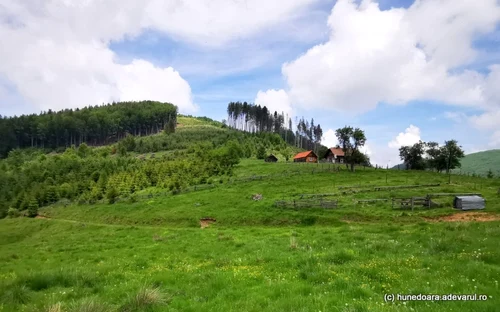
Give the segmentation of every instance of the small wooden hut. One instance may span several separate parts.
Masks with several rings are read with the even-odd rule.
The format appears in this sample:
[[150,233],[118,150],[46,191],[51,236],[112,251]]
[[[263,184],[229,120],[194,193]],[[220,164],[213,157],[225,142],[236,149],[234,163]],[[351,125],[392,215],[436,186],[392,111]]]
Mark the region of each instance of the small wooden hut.
[[278,160],[276,156],[272,154],[271,154],[265,158],[265,162],[277,162]]
[[480,196],[475,195],[473,196],[456,196],[454,200],[454,208],[464,210],[475,210],[484,209],[485,207],[485,199]]

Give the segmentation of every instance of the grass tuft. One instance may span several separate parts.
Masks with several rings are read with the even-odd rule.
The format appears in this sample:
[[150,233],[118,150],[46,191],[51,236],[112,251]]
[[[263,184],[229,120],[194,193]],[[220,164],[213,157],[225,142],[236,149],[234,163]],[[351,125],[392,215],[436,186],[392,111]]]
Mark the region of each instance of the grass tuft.
[[129,298],[128,302],[121,307],[120,311],[123,312],[141,311],[154,306],[167,304],[169,300],[167,300],[161,292],[159,288],[155,287],[153,288],[144,286],[140,289],[136,295]]
[[50,305],[47,309],[46,312],[62,312],[63,310],[62,311],[62,306],[60,302],[58,302],[58,303]]
[[4,290],[4,294],[0,298],[2,298],[2,302],[6,303],[17,304],[24,304],[28,303],[31,299],[31,295],[29,289],[24,285],[13,285],[7,289]]
[[69,311],[74,312],[105,312],[110,311],[109,307],[99,302],[95,301],[95,299],[91,298],[85,298],[84,300],[75,304],[71,307]]

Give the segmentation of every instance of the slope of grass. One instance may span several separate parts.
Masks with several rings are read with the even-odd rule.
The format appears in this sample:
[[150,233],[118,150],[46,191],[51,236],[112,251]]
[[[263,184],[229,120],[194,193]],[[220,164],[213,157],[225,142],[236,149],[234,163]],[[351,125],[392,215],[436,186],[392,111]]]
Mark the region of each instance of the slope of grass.
[[[413,196],[439,192],[481,192],[487,200],[486,213],[500,213],[500,200],[496,192],[500,185],[500,180],[453,176],[451,185],[445,184],[448,177],[429,172],[358,169],[354,174],[345,170],[329,172],[327,165],[282,163],[271,164],[254,160],[245,160],[237,167],[234,178],[239,182],[221,184],[213,189],[177,195],[145,199],[133,204],[54,206],[40,210],[52,219],[0,219],[0,311],[459,311],[497,311],[499,306],[500,254],[498,247],[500,221],[459,223],[426,222],[424,217],[456,213],[451,207],[452,197],[442,199],[446,207],[411,211],[393,210],[388,202],[369,205],[354,204],[357,199]],[[273,207],[276,199],[295,198],[302,193],[336,193],[340,206],[333,210],[310,209],[296,210]],[[384,294],[486,294],[487,301],[407,301],[384,302]],[[363,192],[376,186],[417,184],[444,183],[439,187]],[[199,229],[199,219],[206,216],[218,220],[206,229]],[[358,194],[340,190],[338,186],[357,186]],[[264,194],[262,200],[254,201],[249,197],[256,193]],[[241,178],[255,175],[267,177],[245,181]]]
[[[47,311],[49,307],[59,304],[63,311],[74,311],[72,307],[90,304],[108,311],[121,311],[128,306],[134,311],[386,311],[496,311],[499,303],[500,256],[496,240],[500,235],[499,223],[439,224],[346,224],[333,227],[289,227],[281,228],[241,227],[217,227],[204,229],[144,228],[125,226],[96,226],[46,220],[17,219],[0,221],[1,225],[0,311]],[[387,293],[420,294],[486,294],[488,300],[484,302],[406,302],[385,303],[383,297]],[[13,240],[3,238],[17,232],[31,233]],[[155,288],[151,297],[143,298]],[[144,287],[151,290],[144,294]]]
[[495,150],[491,150],[470,154],[466,155],[461,161],[462,167],[461,169],[462,173],[475,173],[481,175],[486,175],[489,170],[491,170],[495,176],[500,177],[500,149]]
[[[40,213],[48,217],[97,223],[126,224],[162,226],[198,226],[199,219],[203,217],[214,217],[220,225],[292,225],[304,223],[312,217],[315,223],[336,225],[340,220],[361,220],[410,221],[421,220],[422,216],[449,214],[455,212],[452,208],[453,196],[443,198],[445,207],[431,210],[421,208],[402,214],[402,210],[393,210],[390,201],[369,205],[357,204],[355,200],[364,199],[421,196],[431,193],[446,193],[455,192],[464,193],[479,192],[486,198],[488,211],[500,212],[499,196],[496,192],[500,186],[500,180],[453,176],[452,185],[448,185],[448,176],[430,172],[396,171],[389,170],[359,169],[354,174],[344,169],[340,171],[328,171],[329,166],[325,164],[269,163],[257,160],[245,160],[236,169],[233,183],[218,184],[216,188],[172,196],[147,198],[133,204],[119,203],[112,205],[103,204],[65,207],[57,206],[41,209]],[[276,200],[298,199],[300,194],[337,194],[330,197],[339,201],[339,208],[331,210],[315,209],[296,210],[273,207]],[[440,187],[424,187],[404,189],[373,191],[373,186],[430,184],[441,183]],[[359,185],[370,190],[365,192],[361,188],[359,193],[344,193],[337,187]],[[263,194],[263,199],[259,201],[252,200],[252,194]],[[251,178],[255,176],[256,180],[247,180],[243,177]]]

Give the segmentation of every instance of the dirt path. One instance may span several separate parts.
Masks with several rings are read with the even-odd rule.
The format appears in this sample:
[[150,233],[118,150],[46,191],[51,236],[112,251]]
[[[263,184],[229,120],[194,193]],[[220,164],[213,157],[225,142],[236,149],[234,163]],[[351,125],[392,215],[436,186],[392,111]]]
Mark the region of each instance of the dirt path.
[[485,212],[460,212],[451,215],[439,217],[425,217],[426,220],[430,222],[473,222],[473,221],[477,222],[481,222],[500,221],[500,215],[492,214]]

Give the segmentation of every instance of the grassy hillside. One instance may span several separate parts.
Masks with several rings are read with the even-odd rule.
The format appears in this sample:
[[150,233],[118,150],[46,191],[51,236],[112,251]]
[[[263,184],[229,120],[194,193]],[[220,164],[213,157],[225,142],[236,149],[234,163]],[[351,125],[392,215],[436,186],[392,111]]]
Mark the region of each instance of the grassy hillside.
[[[134,204],[55,205],[39,210],[45,218],[35,219],[21,218],[0,220],[0,311],[371,311],[497,311],[499,303],[500,253],[497,247],[500,234],[500,221],[482,222],[434,222],[445,216],[457,216],[451,205],[453,196],[439,199],[440,208],[407,210],[392,209],[390,202],[358,204],[359,199],[420,196],[430,193],[459,192],[481,192],[487,200],[487,210],[472,217],[471,213],[459,213],[464,217],[494,220],[500,218],[500,180],[454,176],[451,185],[447,185],[445,176],[430,172],[392,171],[359,168],[353,173],[323,164],[265,163],[261,160],[244,160],[236,167],[230,180],[211,189],[170,196],[142,198]],[[329,194],[340,202],[337,209],[326,210],[317,208],[295,209],[274,207],[275,200],[300,199],[299,194]],[[485,294],[486,301],[407,301],[384,302],[384,294]],[[443,183],[439,186],[375,191],[374,186],[424,185],[429,183]],[[208,228],[200,229],[199,219],[205,217],[216,219]],[[250,198],[257,193],[264,195],[262,200],[255,201]]]
[[466,155],[461,161],[462,167],[461,169],[462,173],[475,173],[481,175],[486,175],[489,169],[497,176],[500,176],[500,149],[496,150],[491,150],[470,154]]
[[11,151],[6,159],[0,159],[0,218],[6,216],[11,208],[11,214],[26,213],[35,216],[37,209],[59,201],[89,203],[112,201],[117,197],[134,199],[135,195],[147,189],[152,192],[180,192],[195,185],[210,184],[228,179],[233,173],[233,166],[241,158],[255,158],[273,153],[283,160],[284,155],[293,155],[295,149],[287,145],[279,134],[265,132],[256,134],[247,133],[228,128],[221,123],[207,118],[179,116],[178,120],[179,124],[175,133],[161,133],[141,137],[127,136],[115,144],[94,148],[83,144],[67,148],[60,153],[47,154],[38,149],[20,149]]

